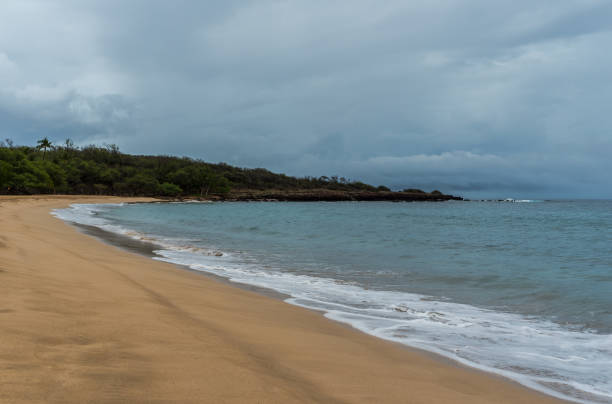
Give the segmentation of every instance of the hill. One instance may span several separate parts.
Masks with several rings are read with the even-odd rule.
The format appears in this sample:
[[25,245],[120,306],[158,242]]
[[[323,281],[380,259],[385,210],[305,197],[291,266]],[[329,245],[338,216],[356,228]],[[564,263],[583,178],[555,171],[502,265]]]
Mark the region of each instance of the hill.
[[55,146],[45,138],[39,141],[37,147],[25,146],[14,147],[11,143],[0,142],[0,194],[82,194],[136,196],[156,196],[176,198],[193,197],[222,200],[268,200],[307,201],[324,200],[329,201],[352,200],[437,200],[460,199],[437,191],[429,193],[414,189],[403,192],[392,192],[385,186],[375,186],[332,176],[298,178],[272,172],[262,168],[251,169],[235,167],[224,163],[213,164],[185,157],[133,155],[122,153],[116,145],[76,147],[68,139],[63,146]]

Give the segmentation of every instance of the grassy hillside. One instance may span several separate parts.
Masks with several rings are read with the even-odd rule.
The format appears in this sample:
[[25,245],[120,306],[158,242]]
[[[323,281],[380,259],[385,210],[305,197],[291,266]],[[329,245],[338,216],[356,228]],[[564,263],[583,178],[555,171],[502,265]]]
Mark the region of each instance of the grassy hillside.
[[166,196],[170,197],[187,196],[210,197],[214,195],[226,195],[231,192],[275,190],[283,192],[317,190],[345,192],[389,192],[385,186],[377,187],[336,177],[297,178],[271,172],[263,168],[249,169],[231,166],[223,163],[213,164],[198,160],[168,156],[145,156],[124,154],[114,145],[102,147],[93,145],[80,148],[76,147],[69,141],[58,147],[45,139],[41,139],[36,147],[26,146],[16,147],[9,143],[0,142],[0,194],[45,194],[49,193],[146,196]]

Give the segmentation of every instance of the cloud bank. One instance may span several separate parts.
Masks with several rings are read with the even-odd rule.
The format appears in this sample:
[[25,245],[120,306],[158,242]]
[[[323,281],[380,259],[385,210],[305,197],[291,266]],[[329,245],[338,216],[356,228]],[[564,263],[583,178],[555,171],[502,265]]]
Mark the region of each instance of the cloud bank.
[[0,137],[30,144],[44,135],[58,141],[70,137],[78,143],[116,143],[126,152],[176,154],[250,167],[262,166],[292,175],[337,175],[398,188],[418,186],[475,197],[611,197],[612,147],[612,52],[612,3],[606,0],[466,1],[453,0],[403,1],[243,1],[205,2],[183,1],[47,1],[19,0],[0,3]]

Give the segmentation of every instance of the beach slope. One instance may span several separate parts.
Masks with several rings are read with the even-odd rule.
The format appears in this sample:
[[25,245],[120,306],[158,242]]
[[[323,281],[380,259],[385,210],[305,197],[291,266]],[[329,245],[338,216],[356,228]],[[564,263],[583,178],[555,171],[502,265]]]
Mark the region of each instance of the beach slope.
[[0,403],[166,402],[189,403],[288,403],[292,402],[445,403],[552,403],[558,401],[495,376],[457,366],[429,355],[372,337],[326,319],[319,313],[292,306],[276,299],[240,289],[190,271],[118,249],[85,235],[49,214],[50,209],[64,207],[71,203],[114,202],[126,199],[83,197],[0,197]]

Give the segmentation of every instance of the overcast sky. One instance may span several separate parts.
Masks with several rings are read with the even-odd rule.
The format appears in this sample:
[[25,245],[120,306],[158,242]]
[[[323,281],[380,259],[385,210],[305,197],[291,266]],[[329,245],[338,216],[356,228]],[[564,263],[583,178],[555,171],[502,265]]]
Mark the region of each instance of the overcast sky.
[[44,135],[57,142],[71,137],[78,145],[114,143],[127,153],[176,154],[247,167],[262,167],[296,176],[336,175],[397,188],[408,187],[434,188],[471,197],[612,197],[612,1],[606,0],[439,0],[169,1],[4,0],[0,2],[0,138],[10,137],[18,144],[32,144]]

